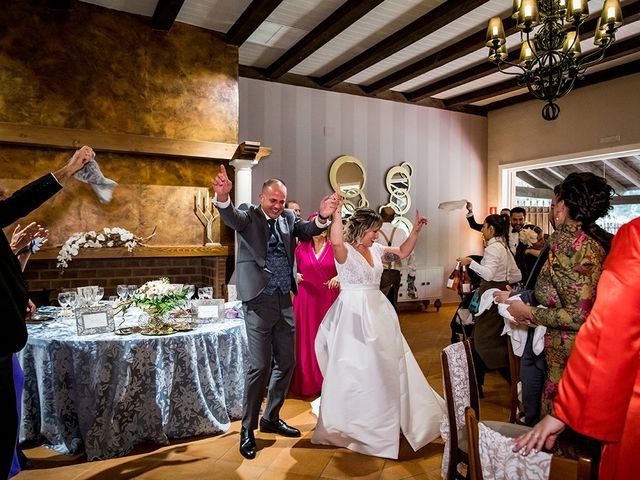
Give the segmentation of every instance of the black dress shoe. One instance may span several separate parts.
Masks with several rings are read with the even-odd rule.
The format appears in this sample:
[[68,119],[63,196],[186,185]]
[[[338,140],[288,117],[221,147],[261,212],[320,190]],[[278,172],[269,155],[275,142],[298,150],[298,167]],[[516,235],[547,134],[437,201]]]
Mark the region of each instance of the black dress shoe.
[[267,433],[276,433],[286,437],[301,437],[301,432],[297,429],[286,424],[283,420],[279,419],[274,422],[269,421],[262,417],[259,424],[260,428],[260,432]]
[[240,434],[240,442],[239,449],[242,456],[248,459],[254,459],[256,455],[256,443],[253,431],[242,427]]

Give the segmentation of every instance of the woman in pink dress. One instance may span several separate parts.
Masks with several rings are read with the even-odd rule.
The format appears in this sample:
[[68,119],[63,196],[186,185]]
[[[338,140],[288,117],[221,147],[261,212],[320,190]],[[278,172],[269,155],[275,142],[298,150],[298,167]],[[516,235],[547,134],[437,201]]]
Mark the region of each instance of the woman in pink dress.
[[[296,365],[290,386],[289,391],[295,394],[303,396],[317,396],[321,390],[323,378],[317,363],[314,344],[318,328],[328,310],[339,294],[339,286],[332,248],[325,230],[321,235],[313,237],[312,241],[300,241],[295,250],[298,275],[298,293],[293,300],[294,314],[296,321]],[[315,214],[308,219],[313,218]]]

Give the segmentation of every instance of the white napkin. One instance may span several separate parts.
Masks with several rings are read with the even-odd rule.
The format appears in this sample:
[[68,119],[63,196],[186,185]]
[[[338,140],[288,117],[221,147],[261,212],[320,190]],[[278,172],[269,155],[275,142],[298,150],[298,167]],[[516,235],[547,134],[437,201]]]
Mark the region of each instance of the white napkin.
[[94,159],[92,159],[84,165],[82,169],[75,173],[74,177],[82,182],[90,184],[101,203],[108,203],[111,201],[113,191],[118,184],[114,181],[105,177],[102,173],[98,164]]
[[437,208],[449,211],[465,208],[467,203],[467,200],[463,199],[464,200],[441,202]]
[[[527,337],[527,332],[530,327],[512,325],[511,322],[514,318],[508,311],[509,304],[505,303],[498,303],[499,314],[503,317],[505,325],[502,332],[502,336],[506,334],[510,336],[514,354],[517,356],[522,356],[524,350]],[[534,354],[539,355],[544,349],[544,336],[546,332],[546,327],[540,325],[535,327],[532,345]],[[520,300],[520,295],[513,295],[508,300]]]
[[494,302],[494,293],[501,290],[497,288],[492,288],[487,290],[483,293],[481,297],[478,311],[475,316],[477,316],[481,314],[490,308]]

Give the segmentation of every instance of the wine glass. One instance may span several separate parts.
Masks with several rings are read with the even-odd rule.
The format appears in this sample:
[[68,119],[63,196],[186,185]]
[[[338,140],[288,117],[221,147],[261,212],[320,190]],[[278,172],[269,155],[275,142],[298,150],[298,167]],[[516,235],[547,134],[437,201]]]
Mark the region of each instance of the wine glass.
[[100,302],[104,296],[104,287],[100,286],[97,286],[94,292],[94,303]]
[[127,301],[126,300],[128,296],[128,289],[127,285],[121,284],[122,285],[117,285],[116,291],[119,298],[121,302]]
[[205,300],[212,299],[213,291],[212,287],[200,287],[202,288],[198,288],[198,298],[202,300]]
[[60,306],[62,310],[61,311],[61,316],[67,316],[68,303],[69,299],[68,292],[63,291],[58,293],[57,299]]
[[133,284],[129,284],[128,286],[127,284],[128,294],[129,298],[132,299],[136,290],[137,290],[138,286]]
[[77,294],[75,291],[66,292],[68,293],[68,305],[71,310],[72,315],[75,308],[77,303]]
[[187,300],[191,300],[195,293],[195,286],[193,285],[186,285],[185,287]]

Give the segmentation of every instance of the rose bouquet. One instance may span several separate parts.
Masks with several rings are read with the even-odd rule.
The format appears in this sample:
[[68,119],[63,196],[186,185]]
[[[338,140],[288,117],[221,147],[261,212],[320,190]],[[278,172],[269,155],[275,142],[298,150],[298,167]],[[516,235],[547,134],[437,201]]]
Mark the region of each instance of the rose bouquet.
[[538,233],[531,228],[522,228],[519,233],[519,241],[530,247],[535,244],[538,240]]
[[129,303],[149,312],[152,315],[157,315],[163,317],[172,311],[187,306],[187,288],[179,284],[171,284],[168,278],[162,278],[160,279],[147,282],[135,291],[128,302]]

